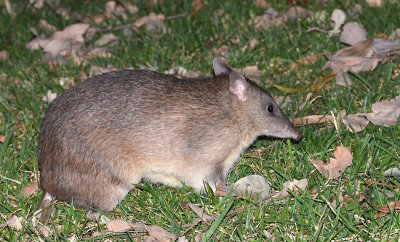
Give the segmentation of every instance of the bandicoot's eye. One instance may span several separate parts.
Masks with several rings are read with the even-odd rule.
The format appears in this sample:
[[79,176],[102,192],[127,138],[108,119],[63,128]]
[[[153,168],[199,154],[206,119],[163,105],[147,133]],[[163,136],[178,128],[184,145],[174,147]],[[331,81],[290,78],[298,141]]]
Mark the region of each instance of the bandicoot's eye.
[[271,113],[273,112],[273,106],[271,105],[270,104],[267,108],[268,112]]

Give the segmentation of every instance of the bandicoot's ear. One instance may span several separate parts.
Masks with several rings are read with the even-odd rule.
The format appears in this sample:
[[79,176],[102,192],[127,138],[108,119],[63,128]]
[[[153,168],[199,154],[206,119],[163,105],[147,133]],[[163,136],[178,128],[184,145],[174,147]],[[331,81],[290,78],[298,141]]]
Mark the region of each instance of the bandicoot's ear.
[[246,80],[243,75],[239,72],[235,71],[231,71],[231,72],[229,75],[229,91],[237,96],[238,99],[243,102],[244,101],[246,101],[247,97],[247,90],[249,86],[248,82]]
[[215,74],[216,75],[229,75],[232,71],[232,70],[225,60],[221,58],[215,58],[213,61],[213,66]]

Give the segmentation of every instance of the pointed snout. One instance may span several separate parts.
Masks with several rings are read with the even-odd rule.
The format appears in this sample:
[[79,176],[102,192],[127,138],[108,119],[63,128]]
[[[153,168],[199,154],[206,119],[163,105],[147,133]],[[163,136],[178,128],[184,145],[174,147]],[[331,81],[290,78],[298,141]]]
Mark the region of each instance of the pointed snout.
[[302,136],[300,132],[298,130],[296,135],[295,133],[292,139],[295,141],[299,141],[300,140]]
[[289,138],[295,141],[299,141],[300,140],[302,136],[300,132],[298,130],[293,124],[294,123],[290,123],[290,124],[287,129],[287,134],[289,134],[288,137]]

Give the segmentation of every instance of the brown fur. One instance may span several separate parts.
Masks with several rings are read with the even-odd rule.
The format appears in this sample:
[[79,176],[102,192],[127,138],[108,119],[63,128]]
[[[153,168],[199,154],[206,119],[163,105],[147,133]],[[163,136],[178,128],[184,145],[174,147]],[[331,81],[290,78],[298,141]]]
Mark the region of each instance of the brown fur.
[[[258,135],[268,135],[298,139],[300,134],[283,114],[270,96],[248,79],[249,86],[246,92],[247,101],[241,101],[229,90],[232,84],[228,75],[223,74],[212,78],[194,79],[180,79],[173,76],[144,70],[108,72],[107,73],[87,80],[68,90],[51,104],[45,115],[40,132],[39,149],[40,184],[43,190],[58,199],[73,203],[78,209],[91,207],[105,211],[111,211],[141,179],[176,187],[181,186],[182,182],[200,192],[203,188],[203,182],[207,181],[213,189],[220,184],[224,185],[229,171],[244,149],[252,143]],[[274,114],[266,114],[267,105],[274,105]]]

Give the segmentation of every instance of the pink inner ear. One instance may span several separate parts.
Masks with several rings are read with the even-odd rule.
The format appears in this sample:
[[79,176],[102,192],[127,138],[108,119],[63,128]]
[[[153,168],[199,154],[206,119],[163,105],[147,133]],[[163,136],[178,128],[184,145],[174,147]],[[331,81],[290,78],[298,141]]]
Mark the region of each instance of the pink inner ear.
[[236,85],[237,84],[234,89],[234,94],[240,99],[238,100],[245,101],[246,101],[247,98],[246,93],[246,89],[243,84],[244,83],[240,81],[236,81]]
[[237,96],[240,101],[246,101],[247,97],[247,90],[248,86],[247,82],[243,79],[238,79],[234,81],[232,90],[230,91]]

